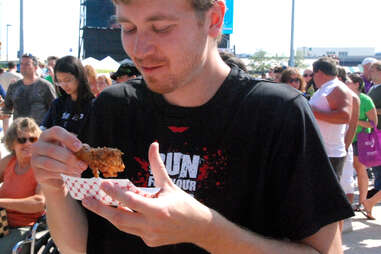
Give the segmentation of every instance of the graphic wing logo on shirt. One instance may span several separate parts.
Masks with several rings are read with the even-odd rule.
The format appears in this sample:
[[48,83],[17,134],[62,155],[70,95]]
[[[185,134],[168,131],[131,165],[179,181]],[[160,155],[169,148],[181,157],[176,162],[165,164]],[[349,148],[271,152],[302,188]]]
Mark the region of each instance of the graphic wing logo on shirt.
[[172,126],[167,127],[174,133],[183,133],[189,129],[189,127],[182,127]]

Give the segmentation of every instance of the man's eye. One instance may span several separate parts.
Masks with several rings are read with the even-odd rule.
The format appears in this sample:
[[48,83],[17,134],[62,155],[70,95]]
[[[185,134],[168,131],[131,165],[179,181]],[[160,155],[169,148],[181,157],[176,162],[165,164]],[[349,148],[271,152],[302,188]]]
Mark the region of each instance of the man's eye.
[[123,33],[129,34],[135,32],[136,30],[136,28],[126,28],[122,27]]
[[164,33],[170,31],[171,29],[174,25],[170,25],[166,26],[158,27],[153,26],[154,33],[155,32],[160,33]]

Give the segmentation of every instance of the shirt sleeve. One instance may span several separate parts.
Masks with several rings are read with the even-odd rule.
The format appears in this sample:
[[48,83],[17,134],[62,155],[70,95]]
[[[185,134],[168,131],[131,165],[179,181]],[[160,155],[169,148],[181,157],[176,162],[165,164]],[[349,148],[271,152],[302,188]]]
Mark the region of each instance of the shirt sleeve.
[[369,112],[371,109],[375,108],[375,105],[372,100],[369,96],[365,96],[366,99],[364,100],[365,106],[365,112]]
[[6,97],[6,93],[2,85],[0,83],[0,96],[1,94],[2,98],[5,98]]
[[13,99],[12,99],[14,91],[15,91],[16,83],[14,83],[9,86],[9,87],[4,100],[5,100],[4,103],[3,111],[8,112],[14,111],[13,110]]
[[270,211],[268,215],[272,222],[269,226],[273,232],[279,232],[279,237],[294,240],[300,240],[312,235],[328,224],[353,216],[353,212],[338,181],[327,156],[317,124],[312,112],[305,99],[300,96],[288,102],[280,108],[273,108],[280,113],[274,126],[280,126],[275,135],[275,141],[272,146],[268,159],[269,181],[268,179],[269,192],[266,197],[271,200],[267,211]]
[[58,118],[57,117],[56,102],[55,100],[51,105],[47,113],[46,113],[44,118],[40,127],[43,130],[45,130],[49,128],[53,127],[54,123],[54,119]]
[[368,95],[372,100],[376,108],[379,109],[381,108],[381,94],[380,92],[381,90],[377,88],[374,88]]
[[52,103],[52,102],[56,97],[56,93],[52,84],[51,84],[46,81],[47,83],[44,84],[46,84],[48,89],[47,90],[45,94],[45,102],[46,108],[49,108],[51,103]]

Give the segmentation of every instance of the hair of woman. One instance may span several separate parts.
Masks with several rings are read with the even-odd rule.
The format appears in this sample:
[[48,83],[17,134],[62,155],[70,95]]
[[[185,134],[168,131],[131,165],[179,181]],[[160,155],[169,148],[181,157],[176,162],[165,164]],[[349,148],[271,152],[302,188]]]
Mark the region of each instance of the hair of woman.
[[14,153],[14,143],[19,136],[18,135],[23,132],[30,132],[38,137],[39,137],[42,131],[41,130],[33,118],[25,117],[21,117],[16,119],[15,119],[10,126],[4,136],[3,141],[6,148],[9,152]]

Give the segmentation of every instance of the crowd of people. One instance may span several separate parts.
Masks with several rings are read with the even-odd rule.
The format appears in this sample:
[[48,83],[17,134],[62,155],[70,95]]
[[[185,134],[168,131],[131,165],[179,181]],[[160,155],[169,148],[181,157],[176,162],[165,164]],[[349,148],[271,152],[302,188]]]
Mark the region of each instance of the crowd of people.
[[[5,91],[1,114],[5,131],[4,141],[11,154],[0,160],[0,206],[7,209],[12,230],[20,232],[46,211],[50,232],[61,253],[118,253],[122,251],[136,253],[342,253],[341,236],[342,221],[360,211],[369,219],[375,219],[371,210],[381,199],[381,167],[374,167],[375,191],[372,196],[368,196],[368,176],[366,167],[358,159],[357,134],[380,125],[381,105],[381,62],[371,58],[364,59],[362,76],[343,72],[334,58],[322,57],[302,73],[296,68],[278,67],[271,70],[269,79],[256,79],[249,75],[243,63],[233,55],[220,52],[217,47],[226,8],[224,2],[219,0],[192,1],[135,1],[113,0],[121,27],[123,48],[133,61],[123,64],[111,75],[97,74],[92,66],[83,66],[80,60],[72,56],[49,57],[47,66],[42,66],[34,55],[24,54],[20,60],[20,77],[10,62],[8,71],[0,74],[0,82]],[[73,154],[80,150],[84,142],[94,147],[110,147],[121,149],[126,168],[117,178],[127,178],[139,187],[157,187],[161,189],[154,198],[123,190],[115,184],[105,181],[101,185],[102,190],[120,203],[119,207],[109,206],[88,196],[79,202],[69,197],[61,178],[61,174],[86,178],[94,177],[87,165]],[[361,204],[353,204],[353,168],[357,173]],[[12,233],[0,239],[0,253],[14,243],[12,236],[23,233]],[[1,78],[4,73],[9,77],[7,83]],[[8,128],[10,116],[14,120]]]
[[[113,83],[108,74],[97,74],[91,66],[83,66],[80,60],[72,56],[67,56],[60,58],[52,56],[47,58],[47,65],[42,64],[33,54],[24,54],[20,61],[20,74],[17,70],[17,63],[9,62],[7,71],[2,70],[0,77],[1,110],[0,117],[3,121],[3,142],[10,154],[0,160],[0,207],[6,209],[10,231],[8,235],[0,239],[0,253],[10,253],[13,246],[19,241],[25,239],[30,228],[45,212],[45,198],[31,168],[31,147],[38,139],[42,131],[58,125],[77,136],[89,114],[93,100],[104,89]],[[121,65],[119,69],[111,75],[115,84],[140,76],[136,67],[129,63]],[[94,82],[92,87],[90,81]]]
[[[302,77],[298,69],[287,67],[275,67],[269,71],[269,80],[286,83],[300,91],[309,100],[312,107],[330,159],[349,201],[353,206],[354,211],[361,212],[369,219],[374,220],[375,218],[372,214],[372,207],[381,201],[380,185],[381,181],[379,167],[367,168],[359,159],[357,137],[360,132],[370,133],[374,127],[380,128],[379,119],[381,112],[380,104],[375,103],[381,99],[376,89],[381,82],[379,77],[380,61],[371,57],[366,58],[361,62],[363,73],[347,73],[345,69],[339,65],[337,59],[327,57],[326,60],[323,80],[319,86],[318,69],[305,69]],[[356,177],[359,190],[359,202],[354,205],[354,177]],[[374,179],[374,188],[368,191],[369,176]],[[340,162],[336,162],[331,158],[339,158]],[[318,65],[321,59],[313,64]]]

